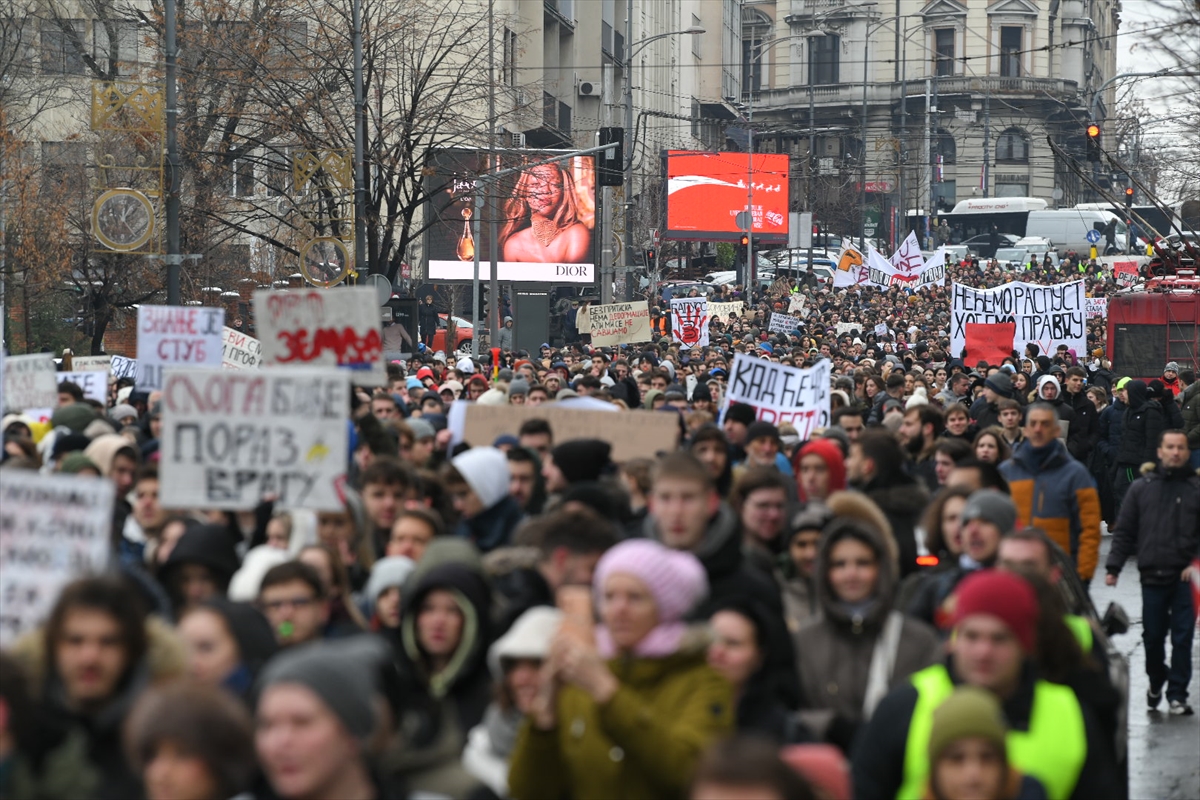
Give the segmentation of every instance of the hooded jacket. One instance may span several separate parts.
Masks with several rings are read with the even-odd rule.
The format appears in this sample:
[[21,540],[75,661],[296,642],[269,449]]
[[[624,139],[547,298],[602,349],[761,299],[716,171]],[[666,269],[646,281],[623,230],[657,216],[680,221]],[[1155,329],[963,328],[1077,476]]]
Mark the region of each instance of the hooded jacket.
[[[1051,375],[1044,375],[1037,380],[1033,402],[1045,402],[1054,406],[1059,419],[1070,423],[1068,440],[1071,432],[1076,428],[1076,416],[1074,410],[1064,400],[1064,391],[1058,380]],[[1052,400],[1047,400],[1042,397],[1042,388],[1048,383],[1053,383],[1057,390],[1056,397]]]
[[[814,733],[848,750],[857,727],[865,721],[864,702],[868,690],[870,670],[875,650],[885,646],[882,641],[883,630],[891,613],[900,618],[900,633],[887,678],[889,690],[915,672],[937,661],[941,651],[941,640],[930,626],[892,611],[898,583],[897,563],[881,532],[870,525],[855,521],[849,524],[836,521],[825,529],[819,549],[815,571],[815,584],[821,614],[803,625],[793,637],[802,692],[801,718]],[[858,539],[875,553],[879,569],[875,597],[863,607],[851,608],[837,598],[829,582],[829,560],[833,545],[848,538]]]
[[1200,451],[1200,381],[1196,381],[1185,390],[1182,396],[1182,407],[1183,427],[1188,438],[1189,447],[1193,452]]
[[1143,463],[1156,461],[1158,439],[1165,427],[1164,415],[1161,405],[1155,400],[1149,397],[1147,385],[1141,380],[1132,380],[1125,386],[1129,402],[1122,421],[1121,443],[1116,454],[1115,462],[1120,467],[1137,470]]
[[1147,463],[1141,469],[1142,477],[1130,486],[1113,529],[1113,540],[1106,564],[1108,574],[1119,574],[1129,556],[1136,555],[1142,585],[1169,585],[1178,583],[1180,575],[1200,550],[1200,470],[1193,470],[1188,466],[1167,471],[1161,464]]
[[158,575],[158,579],[176,604],[181,600],[174,584],[180,568],[186,564],[200,564],[209,570],[221,595],[225,594],[233,575],[238,571],[240,565],[234,544],[224,526],[209,524],[185,532],[174,547]]
[[898,469],[895,474],[889,477],[881,476],[875,477],[862,488],[863,493],[882,510],[892,528],[892,534],[899,556],[899,572],[901,579],[916,570],[917,549],[915,535],[915,529],[929,499],[928,493],[918,480]]
[[1116,463],[1116,457],[1120,448],[1122,436],[1124,414],[1128,407],[1125,403],[1115,396],[1113,402],[1100,413],[1099,420],[1099,434],[1097,440],[1097,449],[1106,459],[1110,467]]
[[1096,445],[1099,435],[1098,413],[1094,404],[1083,390],[1076,394],[1065,392],[1064,405],[1070,407],[1075,417],[1068,434],[1067,447],[1072,456],[1082,462],[1087,463],[1090,453]]
[[1064,445],[1057,438],[1049,446],[1051,451],[1040,464],[1031,442],[1027,440],[1016,447],[1012,457],[1000,465],[999,469],[1009,485],[1012,499],[1018,509],[1018,527],[1029,526],[1042,528],[1056,544],[1071,556],[1080,578],[1087,584],[1097,567],[1100,538],[1100,504],[1095,482],[1085,466],[1071,457]]

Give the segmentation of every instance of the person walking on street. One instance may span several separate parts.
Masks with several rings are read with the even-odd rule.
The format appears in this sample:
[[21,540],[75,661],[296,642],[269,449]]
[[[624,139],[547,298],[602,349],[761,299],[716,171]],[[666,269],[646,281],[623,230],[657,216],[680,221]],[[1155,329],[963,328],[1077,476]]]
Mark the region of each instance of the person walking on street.
[[[1189,466],[1190,453],[1187,436],[1180,430],[1167,430],[1158,438],[1158,464],[1148,463],[1142,467],[1142,477],[1130,486],[1115,526],[1112,545],[1106,565],[1106,585],[1115,586],[1127,557],[1136,554],[1141,583],[1146,667],[1150,685],[1147,694],[1148,709],[1157,710],[1165,683],[1170,714],[1191,715],[1194,709],[1187,703],[1196,612],[1191,598],[1192,560],[1200,550],[1200,475]],[[1172,649],[1169,669],[1166,660],[1165,641],[1169,631]]]
[[1154,448],[1166,424],[1161,405],[1149,397],[1147,385],[1141,380],[1131,380],[1125,386],[1127,409],[1122,420],[1120,445],[1115,455],[1115,471],[1113,483],[1117,515],[1130,485],[1136,480],[1141,464],[1155,460]]

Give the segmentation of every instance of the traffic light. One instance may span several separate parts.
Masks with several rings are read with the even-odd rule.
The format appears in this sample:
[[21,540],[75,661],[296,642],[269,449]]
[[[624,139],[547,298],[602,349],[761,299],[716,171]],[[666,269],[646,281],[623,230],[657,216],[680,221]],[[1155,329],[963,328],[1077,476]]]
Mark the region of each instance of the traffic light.
[[644,252],[645,267],[649,270],[654,270],[655,266],[656,250],[653,248],[647,248]]
[[739,241],[741,247],[747,247],[750,242],[750,237],[746,234],[742,234]]
[[1135,191],[1133,187],[1128,187],[1124,190],[1125,196],[1125,203],[1126,209],[1130,209],[1132,205],[1134,197]]
[[1087,147],[1087,161],[1097,163],[1102,162],[1101,133],[1101,129],[1097,124],[1093,123],[1088,125],[1086,129]]
[[624,172],[624,160],[623,151],[624,129],[620,127],[601,127],[599,133],[599,145],[617,144],[615,148],[600,152],[597,159],[597,181],[599,186],[623,186]]

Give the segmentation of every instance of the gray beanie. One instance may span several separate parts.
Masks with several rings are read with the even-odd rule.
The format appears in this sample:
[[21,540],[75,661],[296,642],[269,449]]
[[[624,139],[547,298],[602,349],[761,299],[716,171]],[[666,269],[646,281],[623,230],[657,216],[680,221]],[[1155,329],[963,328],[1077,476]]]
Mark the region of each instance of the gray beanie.
[[436,437],[436,433],[435,429],[431,423],[421,418],[410,417],[406,423],[412,432],[414,437],[414,442]]
[[120,423],[129,417],[133,417],[136,421],[139,412],[132,405],[126,404],[119,404],[111,409],[109,416],[112,420]]
[[413,560],[404,556],[391,556],[378,560],[371,570],[370,576],[365,588],[364,594],[369,604],[373,606],[381,593],[391,588],[401,588],[416,566]]
[[510,397],[517,395],[528,395],[530,387],[528,381],[522,378],[516,378],[509,384],[508,395]]
[[1009,496],[994,489],[983,489],[970,494],[961,513],[961,523],[965,525],[970,520],[979,519],[996,525],[1002,534],[1012,532],[1016,524],[1018,513],[1015,505]]
[[985,387],[989,388],[1003,397],[1011,398],[1013,392],[1011,379],[1006,371],[1001,370],[994,373],[985,380]]
[[341,721],[352,735],[359,739],[365,739],[371,735],[376,724],[376,716],[373,704],[383,666],[389,656],[386,644],[376,636],[361,635],[330,642],[321,641],[303,645],[281,652],[268,664],[260,680],[261,690],[280,684],[299,684],[311,690]]

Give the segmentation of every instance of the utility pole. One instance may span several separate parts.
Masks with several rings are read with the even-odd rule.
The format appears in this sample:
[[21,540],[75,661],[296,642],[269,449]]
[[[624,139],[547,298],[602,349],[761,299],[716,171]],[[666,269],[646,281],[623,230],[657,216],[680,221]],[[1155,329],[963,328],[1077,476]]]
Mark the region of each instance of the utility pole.
[[[489,284],[490,310],[488,317],[488,325],[490,332],[490,342],[494,348],[499,338],[500,320],[500,294],[498,276],[498,254],[496,202],[492,202],[489,217],[489,250],[490,272]],[[494,0],[488,0],[488,40],[489,86],[488,108],[489,122],[489,172],[500,169],[496,152],[496,93],[494,43]],[[495,183],[489,183],[489,187],[494,189]]]
[[[631,212],[633,193],[632,167],[635,148],[633,125],[632,73],[633,19],[633,0],[627,0],[626,7],[624,49],[622,61],[624,73],[624,146],[625,152],[623,197],[624,231],[624,240],[623,253],[626,265],[630,264],[633,252],[633,216]],[[658,290],[656,277],[652,265],[647,264],[647,277],[649,281],[649,305],[654,306]],[[630,280],[627,272],[626,281]]]
[[177,133],[177,118],[178,114],[176,81],[178,48],[176,38],[176,0],[165,0],[164,7],[165,42],[165,113],[168,178],[165,206],[166,226],[167,305],[181,305],[181,270],[180,211],[181,169]]
[[364,158],[365,140],[364,90],[363,85],[362,8],[362,0],[352,0],[354,106],[354,241],[355,245],[354,270],[359,271],[369,268],[366,250],[366,195]]
[[990,163],[991,159],[990,152],[990,88],[985,81],[986,90],[985,97],[983,153],[984,158],[983,169],[983,179],[982,194],[984,198],[990,197]]

